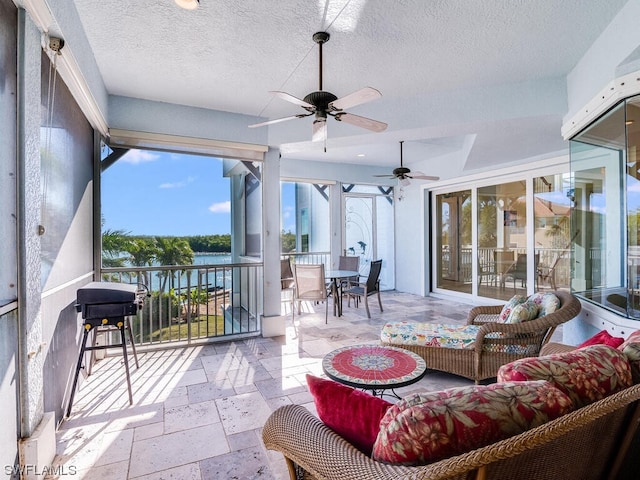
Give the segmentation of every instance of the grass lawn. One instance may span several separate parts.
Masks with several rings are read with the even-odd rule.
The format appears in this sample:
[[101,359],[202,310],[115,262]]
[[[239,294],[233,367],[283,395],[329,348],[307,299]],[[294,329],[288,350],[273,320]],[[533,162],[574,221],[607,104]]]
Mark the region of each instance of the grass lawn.
[[[224,334],[224,317],[221,315],[199,315],[192,320],[191,325],[191,338],[210,337]],[[152,341],[158,341],[162,338],[164,340],[170,339],[175,340],[188,338],[188,332],[189,326],[185,321],[184,323],[176,324],[154,331],[151,335]]]

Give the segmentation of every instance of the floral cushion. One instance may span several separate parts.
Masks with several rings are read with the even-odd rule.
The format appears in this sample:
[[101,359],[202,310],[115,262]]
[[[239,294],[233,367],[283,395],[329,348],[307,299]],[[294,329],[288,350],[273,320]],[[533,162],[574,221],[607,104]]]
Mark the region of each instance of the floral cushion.
[[[401,321],[403,322],[388,322],[383,327],[380,336],[382,343],[393,345],[408,345],[438,347],[458,349],[474,349],[476,335],[481,325],[463,325],[441,324]],[[535,355],[539,350],[539,345],[525,343],[520,339],[514,338],[514,344],[490,343],[483,345],[484,351],[503,353],[511,353],[521,355]],[[501,332],[489,332],[484,339],[504,337]]]
[[409,395],[388,409],[380,424],[380,430],[373,447],[373,457],[379,461],[397,464],[412,465],[426,464],[469,451],[517,434],[556,418],[572,410],[572,403],[568,396],[547,381],[535,381],[459,387],[438,392]]
[[508,316],[503,323],[508,324],[522,323],[523,322],[534,319],[538,316],[538,313],[540,308],[539,304],[527,300],[523,303],[516,305],[511,311]]
[[596,345],[558,354],[520,359],[500,367],[497,374],[497,382],[535,380],[546,380],[554,382],[556,386],[568,394],[576,408],[580,408],[584,406],[630,386],[632,382],[631,370],[628,360],[622,352],[606,345]]
[[428,346],[433,346],[449,348],[467,348],[474,342],[477,333],[480,327],[475,325],[458,325],[401,321],[403,322],[389,322],[384,325],[381,332],[381,340],[383,343],[394,344]]
[[503,307],[500,313],[497,321],[500,323],[504,323],[506,321],[514,307],[525,302],[528,299],[524,296],[520,295],[516,295],[510,299]]
[[336,382],[331,380],[324,379],[307,374],[306,377],[309,390],[313,397],[319,418],[328,426],[365,454],[370,455],[379,430],[379,424],[387,410],[392,404],[383,399],[374,396],[370,394]]
[[546,292],[544,293],[536,293],[530,296],[527,301],[535,303],[539,305],[538,318],[552,313],[556,311],[560,306],[560,301],[558,297],[554,294],[550,292]]
[[640,361],[640,329],[630,334],[627,338],[618,348],[625,353],[630,361]]

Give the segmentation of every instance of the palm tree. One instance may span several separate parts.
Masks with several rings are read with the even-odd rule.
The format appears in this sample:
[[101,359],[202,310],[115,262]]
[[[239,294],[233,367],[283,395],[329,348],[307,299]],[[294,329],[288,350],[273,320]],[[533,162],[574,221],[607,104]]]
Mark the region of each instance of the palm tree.
[[[194,253],[187,240],[175,237],[155,237],[158,252],[155,259],[162,265],[189,265],[193,264],[194,258]],[[169,275],[169,272],[164,272],[162,282],[161,291],[165,291],[167,279],[171,277],[173,284],[173,275]]]
[[[150,238],[142,238],[132,238],[127,247],[127,251],[130,255],[129,259],[128,259],[132,266],[151,266],[159,254],[159,250],[154,239]],[[149,285],[147,275],[140,272],[139,275],[139,280],[145,285]]]
[[[129,233],[122,230],[115,230],[105,229],[102,234],[102,266],[106,268],[113,267],[111,268],[125,267],[128,257],[123,255],[127,250],[130,241]],[[102,279],[109,281],[121,281],[119,274],[105,274]]]

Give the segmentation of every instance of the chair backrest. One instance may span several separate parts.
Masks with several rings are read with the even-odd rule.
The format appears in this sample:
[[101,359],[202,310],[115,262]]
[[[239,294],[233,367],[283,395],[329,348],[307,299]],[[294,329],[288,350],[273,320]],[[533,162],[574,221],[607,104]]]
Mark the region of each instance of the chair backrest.
[[526,279],[527,265],[527,254],[523,253],[518,255],[515,266],[515,270],[514,272],[516,276],[524,276]]
[[367,286],[367,292],[373,292],[378,290],[379,284],[379,278],[381,270],[382,264],[382,260],[376,260],[371,262],[370,269],[366,284]]
[[325,281],[324,268],[324,264],[302,264],[294,266],[295,290],[295,297],[300,299],[317,300],[323,300],[327,298],[327,291]]
[[338,269],[342,270],[359,271],[359,264],[360,256],[339,256],[339,264]]
[[294,285],[294,280],[290,260],[289,258],[285,259],[281,259],[281,288],[284,289],[292,288]]

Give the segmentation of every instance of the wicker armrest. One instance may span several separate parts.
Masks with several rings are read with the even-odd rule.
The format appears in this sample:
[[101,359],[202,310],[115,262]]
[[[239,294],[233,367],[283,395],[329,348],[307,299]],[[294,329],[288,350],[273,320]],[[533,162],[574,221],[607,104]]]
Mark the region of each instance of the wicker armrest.
[[[481,315],[499,315],[502,310],[503,305],[494,305],[492,306],[476,306],[472,308],[469,312],[467,319],[467,324],[470,325],[476,324],[476,318]],[[486,322],[478,322],[478,324],[484,323]]]
[[577,347],[559,343],[550,342],[543,346],[540,352],[540,356],[548,355],[552,354],[563,353],[570,351],[575,350]]

